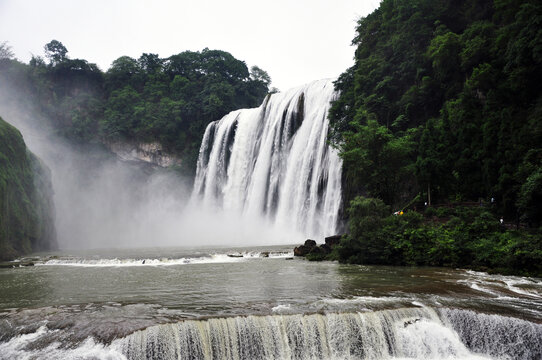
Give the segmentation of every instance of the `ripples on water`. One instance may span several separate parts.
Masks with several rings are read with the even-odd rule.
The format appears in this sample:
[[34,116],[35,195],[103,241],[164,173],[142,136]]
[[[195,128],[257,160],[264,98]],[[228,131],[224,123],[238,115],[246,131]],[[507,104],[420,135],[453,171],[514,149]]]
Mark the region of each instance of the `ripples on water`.
[[343,265],[331,262],[313,263],[293,258],[289,248],[274,247],[245,249],[174,249],[118,250],[101,253],[58,254],[33,259],[36,266],[0,270],[0,358],[175,358],[189,355],[196,358],[234,358],[235,353],[243,358],[457,358],[505,358],[542,359],[542,279],[495,275],[471,271],[435,268],[410,268]]

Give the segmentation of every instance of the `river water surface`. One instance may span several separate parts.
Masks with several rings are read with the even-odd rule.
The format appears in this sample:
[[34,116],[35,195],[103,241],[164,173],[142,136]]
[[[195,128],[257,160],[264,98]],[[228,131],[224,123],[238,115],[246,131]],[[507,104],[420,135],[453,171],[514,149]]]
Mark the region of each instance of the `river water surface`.
[[343,265],[333,262],[310,262],[293,257],[290,246],[289,247],[196,249],[180,248],[94,251],[48,254],[41,254],[33,258],[35,266],[0,269],[0,359],[25,358],[29,359],[56,358],[90,359],[159,358],[414,358],[454,359],[473,358],[542,359],[542,279],[495,275],[458,269]]

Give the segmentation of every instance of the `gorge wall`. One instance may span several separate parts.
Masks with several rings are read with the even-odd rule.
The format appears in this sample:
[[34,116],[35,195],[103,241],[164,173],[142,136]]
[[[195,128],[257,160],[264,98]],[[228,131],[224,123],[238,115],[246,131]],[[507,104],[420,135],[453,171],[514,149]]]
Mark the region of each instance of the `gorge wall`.
[[171,153],[165,150],[162,144],[158,142],[148,142],[144,143],[142,142],[118,141],[103,141],[106,148],[117,155],[122,161],[140,161],[162,167],[178,166],[181,165],[181,158],[176,154]]
[[50,171],[42,161],[28,150],[20,132],[14,127],[0,118],[0,260],[9,260],[26,253],[36,251],[53,249],[57,247],[54,220],[55,211],[52,196],[53,194]]

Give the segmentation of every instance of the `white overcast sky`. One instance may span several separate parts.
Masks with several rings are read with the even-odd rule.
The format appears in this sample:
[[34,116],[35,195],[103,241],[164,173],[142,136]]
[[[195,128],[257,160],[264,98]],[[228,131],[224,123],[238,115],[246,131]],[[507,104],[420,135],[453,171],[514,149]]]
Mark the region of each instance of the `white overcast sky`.
[[158,54],[163,58],[186,50],[199,51],[206,47],[230,52],[233,56],[246,62],[248,66],[256,65],[267,71],[273,80],[272,85],[282,90],[314,80],[336,77],[353,63],[354,48],[350,44],[355,35],[356,20],[371,13],[379,4],[379,0],[156,0],[0,0],[0,42],[7,41],[19,60],[26,62],[34,55],[43,55],[43,46],[53,39],[61,41],[66,47],[70,58],[81,58],[97,64],[105,72],[116,58],[126,55],[137,58],[144,52]]

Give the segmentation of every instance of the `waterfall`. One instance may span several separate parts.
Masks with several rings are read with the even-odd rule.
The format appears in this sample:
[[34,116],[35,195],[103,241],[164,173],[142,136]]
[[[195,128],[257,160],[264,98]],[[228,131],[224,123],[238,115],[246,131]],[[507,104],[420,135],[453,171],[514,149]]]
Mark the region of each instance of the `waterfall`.
[[303,232],[304,236],[319,237],[335,234],[337,230],[339,208],[341,204],[341,161],[336,150],[327,143],[328,125],[327,116],[331,101],[336,97],[332,80],[320,80],[286,92],[269,95],[259,108],[234,111],[208,125],[203,138],[199,154],[193,197],[198,198],[207,206],[215,206],[229,212],[234,211],[244,216],[263,217],[276,227]]
[[130,359],[359,359],[409,358],[414,359],[488,359],[488,357],[502,359],[539,359],[542,355],[542,325],[504,316],[480,314],[470,311],[446,309],[439,311],[428,308],[407,308],[366,313],[333,313],[327,314],[255,316],[193,320],[154,326],[114,341],[110,346]]
[[448,323],[458,334],[462,342],[472,349],[480,353],[486,354],[496,358],[506,358],[519,360],[542,359],[542,325],[509,317],[505,317],[493,314],[478,314],[472,311],[466,310],[461,311],[450,309],[441,309],[440,313],[445,323]]
[[241,316],[182,321],[151,326],[116,339],[109,343],[103,343],[89,336],[78,344],[71,329],[58,329],[36,324],[37,330],[14,335],[4,334],[4,342],[0,342],[0,359],[117,359],[121,360],[166,359],[233,359],[241,360],[266,359],[437,359],[461,360],[474,359],[538,360],[542,358],[542,325],[512,317],[479,313],[473,311],[447,308],[437,309],[424,307],[420,308],[403,308],[370,312],[252,316]]

